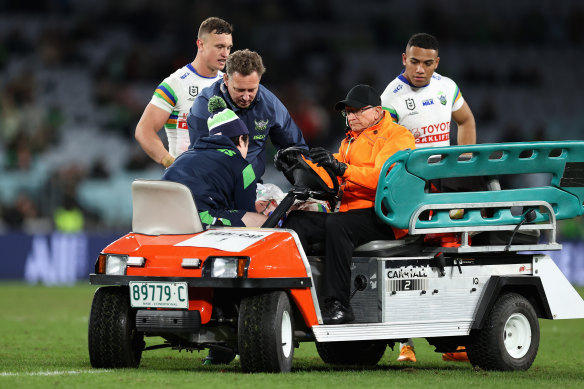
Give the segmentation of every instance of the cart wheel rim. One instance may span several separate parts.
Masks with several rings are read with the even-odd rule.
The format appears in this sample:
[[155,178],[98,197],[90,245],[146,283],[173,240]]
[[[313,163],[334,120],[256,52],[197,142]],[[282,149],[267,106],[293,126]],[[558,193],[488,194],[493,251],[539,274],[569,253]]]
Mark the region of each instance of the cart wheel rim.
[[282,352],[285,358],[289,357],[291,353],[293,345],[292,332],[292,325],[290,315],[288,311],[284,311],[282,315],[281,333],[282,347]]
[[507,320],[504,327],[504,346],[509,355],[514,358],[521,358],[526,355],[530,348],[532,337],[531,330],[531,326],[526,316],[520,313],[513,313]]

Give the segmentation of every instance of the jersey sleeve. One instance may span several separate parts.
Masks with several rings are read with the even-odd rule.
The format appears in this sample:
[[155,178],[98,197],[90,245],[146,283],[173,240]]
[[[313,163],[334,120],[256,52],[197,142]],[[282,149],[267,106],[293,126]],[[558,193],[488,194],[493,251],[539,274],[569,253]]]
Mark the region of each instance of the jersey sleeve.
[[385,91],[381,94],[381,98],[382,108],[390,113],[391,118],[394,123],[398,123],[399,118],[396,107],[394,101],[392,101],[392,97],[391,84],[389,84]]
[[387,111],[390,115],[391,116],[391,120],[395,123],[398,123],[399,119],[398,113],[397,112],[395,108],[389,104],[383,104],[383,109]]
[[453,81],[451,81],[453,85],[452,102],[453,100],[452,108],[452,112],[459,110],[462,106],[464,102],[464,99],[459,89],[457,84]]
[[177,93],[174,91],[179,89],[179,85],[175,82],[173,77],[167,77],[163,82],[158,85],[154,92],[150,103],[170,113],[173,111],[178,101]]

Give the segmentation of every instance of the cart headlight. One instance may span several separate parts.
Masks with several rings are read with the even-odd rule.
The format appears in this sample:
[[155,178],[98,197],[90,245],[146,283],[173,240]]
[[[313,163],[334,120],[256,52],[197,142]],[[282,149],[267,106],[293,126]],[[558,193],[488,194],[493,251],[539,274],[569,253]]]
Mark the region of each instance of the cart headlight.
[[203,266],[202,273],[202,277],[232,278],[246,278],[249,265],[250,259],[249,257],[208,257]]
[[95,267],[95,274],[118,275],[126,275],[126,267],[144,267],[146,260],[144,257],[136,257],[124,255],[108,254],[101,253],[98,257]]
[[107,255],[106,261],[105,274],[108,275],[125,275],[127,265],[128,257],[124,255]]

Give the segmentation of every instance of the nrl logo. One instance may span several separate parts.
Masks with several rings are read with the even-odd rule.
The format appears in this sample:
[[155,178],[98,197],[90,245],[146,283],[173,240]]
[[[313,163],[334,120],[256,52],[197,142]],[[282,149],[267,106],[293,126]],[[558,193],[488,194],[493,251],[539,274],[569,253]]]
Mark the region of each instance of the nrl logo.
[[198,86],[189,86],[189,94],[194,97],[198,95]]
[[413,98],[409,98],[405,100],[406,106],[409,110],[414,110],[415,108],[415,103]]
[[255,129],[258,131],[262,131],[266,130],[268,125],[269,121],[267,118],[266,120],[262,120],[258,121],[254,120],[255,125]]
[[440,91],[438,94],[438,98],[440,102],[442,105],[446,105],[447,104],[447,100],[444,92]]

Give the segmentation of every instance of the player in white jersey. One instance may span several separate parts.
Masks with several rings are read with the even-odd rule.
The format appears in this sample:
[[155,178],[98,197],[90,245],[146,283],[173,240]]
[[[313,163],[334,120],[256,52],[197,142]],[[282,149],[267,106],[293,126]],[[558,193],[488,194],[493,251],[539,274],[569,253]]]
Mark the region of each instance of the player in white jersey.
[[450,125],[452,112],[460,109],[465,102],[456,84],[449,78],[434,73],[429,84],[419,88],[412,86],[402,73],[388,85],[381,97],[384,108],[388,110],[393,120],[409,129],[416,138],[416,148],[450,146]]
[[195,98],[203,88],[209,86],[217,80],[222,79],[223,73],[219,71],[215,77],[205,77],[200,75],[196,70],[191,63],[176,71],[168,77],[158,86],[153,95],[150,103],[170,114],[164,125],[167,136],[169,148],[169,154],[175,158],[187,150],[190,143],[188,128],[186,120],[189,111]]
[[[457,145],[476,144],[476,126],[473,114],[454,81],[435,72],[440,60],[438,53],[438,40],[430,34],[418,33],[411,37],[402,56],[403,72],[388,85],[381,96],[382,105],[391,115],[393,121],[407,128],[414,135],[417,148],[450,146],[451,142],[450,128],[452,119],[456,122],[458,128],[457,137]],[[409,339],[400,345],[400,354],[397,361],[405,361],[416,362],[413,340]],[[453,360],[468,361],[466,352],[452,352],[443,354],[443,360]]]
[[402,56],[404,71],[389,84],[381,95],[382,105],[391,115],[393,121],[409,129],[416,138],[416,148],[450,146],[450,137],[451,120],[455,121],[458,127],[457,144],[476,144],[476,127],[474,117],[468,105],[462,96],[458,87],[454,81],[435,72],[439,62],[437,41],[433,36],[426,34],[415,34],[410,40]]
[[[232,47],[232,35],[233,27],[221,18],[211,17],[202,22],[198,32],[197,47],[197,53],[195,59],[190,63],[176,71],[160,83],[154,92],[151,100],[145,109],[135,131],[135,137],[145,152],[156,162],[168,167],[183,152],[187,150],[190,142],[186,118],[195,98],[203,89],[222,77],[226,61]],[[170,149],[166,150],[157,132],[164,126]]]

